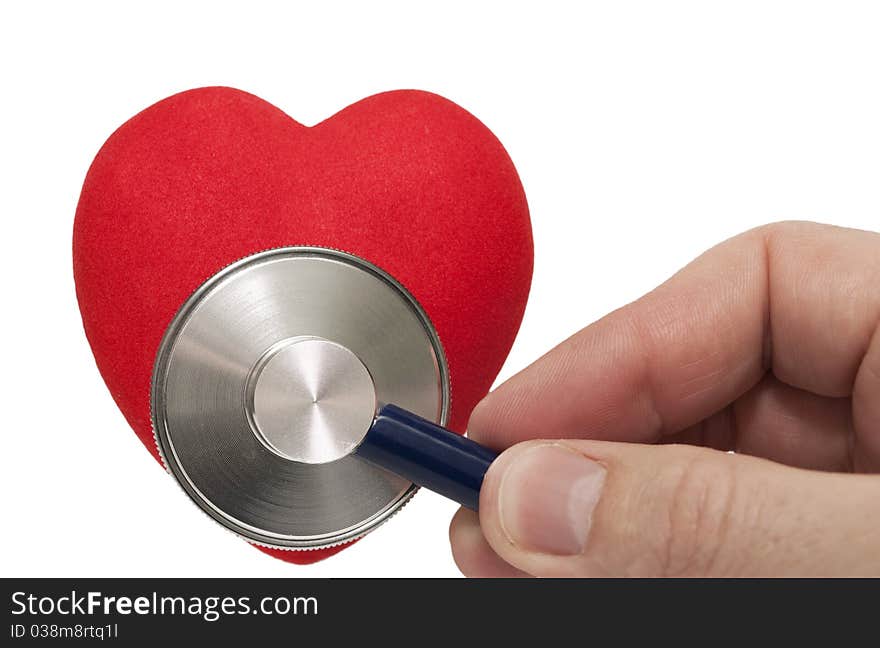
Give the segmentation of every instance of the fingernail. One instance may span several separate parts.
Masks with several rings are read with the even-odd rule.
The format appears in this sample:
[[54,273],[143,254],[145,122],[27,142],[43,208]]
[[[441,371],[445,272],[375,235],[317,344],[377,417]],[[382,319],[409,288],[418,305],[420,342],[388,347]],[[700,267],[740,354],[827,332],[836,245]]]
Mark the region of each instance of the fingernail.
[[583,552],[590,531],[594,509],[599,500],[607,471],[602,465],[569,448],[557,443],[547,443],[530,448],[515,457],[502,476],[499,489],[499,512],[502,527],[510,542],[526,550],[557,555],[575,555]]

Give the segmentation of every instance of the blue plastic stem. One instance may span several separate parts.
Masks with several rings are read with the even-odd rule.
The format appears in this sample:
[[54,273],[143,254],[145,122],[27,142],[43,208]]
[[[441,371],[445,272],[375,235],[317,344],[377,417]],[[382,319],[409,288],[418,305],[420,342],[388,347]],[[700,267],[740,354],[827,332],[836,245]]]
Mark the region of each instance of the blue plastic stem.
[[483,446],[399,407],[390,404],[383,406],[355,454],[374,464],[391,471],[419,485],[451,499],[472,510],[478,510],[480,490],[485,473],[498,454]]

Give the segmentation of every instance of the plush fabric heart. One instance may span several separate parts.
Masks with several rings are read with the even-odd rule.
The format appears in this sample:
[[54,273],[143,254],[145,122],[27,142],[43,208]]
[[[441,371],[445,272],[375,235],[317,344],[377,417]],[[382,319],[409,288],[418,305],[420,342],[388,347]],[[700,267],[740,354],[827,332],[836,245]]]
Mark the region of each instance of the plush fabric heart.
[[[513,164],[496,137],[473,116],[446,99],[421,91],[394,91],[366,98],[313,127],[305,127],[262,99],[235,89],[216,87],[182,92],[151,106],[121,126],[100,149],[85,180],[74,224],[73,265],[78,299],[86,334],[100,371],[116,403],[144,445],[158,459],[150,421],[150,380],[158,345],[174,313],[202,282],[236,259],[270,248],[298,245],[330,247],[350,252],[385,269],[411,292],[430,316],[447,354],[452,388],[450,428],[462,433],[473,406],[487,393],[511,346],[523,315],[532,273],[532,240],[526,199]],[[335,547],[316,551],[263,550],[290,562],[311,563],[341,549]]]

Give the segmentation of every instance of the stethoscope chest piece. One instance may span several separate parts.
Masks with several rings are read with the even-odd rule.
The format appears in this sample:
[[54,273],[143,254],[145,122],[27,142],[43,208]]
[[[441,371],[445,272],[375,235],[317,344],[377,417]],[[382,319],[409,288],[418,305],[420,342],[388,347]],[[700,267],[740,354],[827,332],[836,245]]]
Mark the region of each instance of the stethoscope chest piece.
[[374,529],[408,501],[417,488],[412,482],[354,455],[382,404],[392,403],[433,422],[445,424],[449,403],[449,382],[444,351],[428,317],[404,287],[380,269],[353,255],[328,249],[297,247],[266,251],[234,263],[211,277],[185,302],[165,332],[154,367],[151,397],[153,426],[159,450],[168,469],[200,508],[226,527],[250,541],[273,547],[300,549],[327,547],[354,539]]

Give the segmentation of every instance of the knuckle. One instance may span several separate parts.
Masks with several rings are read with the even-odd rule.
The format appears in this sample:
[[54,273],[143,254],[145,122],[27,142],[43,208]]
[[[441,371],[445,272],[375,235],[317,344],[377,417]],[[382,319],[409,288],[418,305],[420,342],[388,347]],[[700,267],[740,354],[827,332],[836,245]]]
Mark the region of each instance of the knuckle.
[[665,497],[669,498],[666,506],[667,518],[658,558],[662,574],[667,576],[710,575],[727,571],[728,566],[720,562],[734,527],[734,517],[738,490],[735,463],[726,455],[713,451],[688,449],[691,455],[670,474]]
[[780,237],[784,238],[806,232],[816,229],[817,224],[808,221],[798,220],[779,220],[758,226],[755,230],[770,238]]

